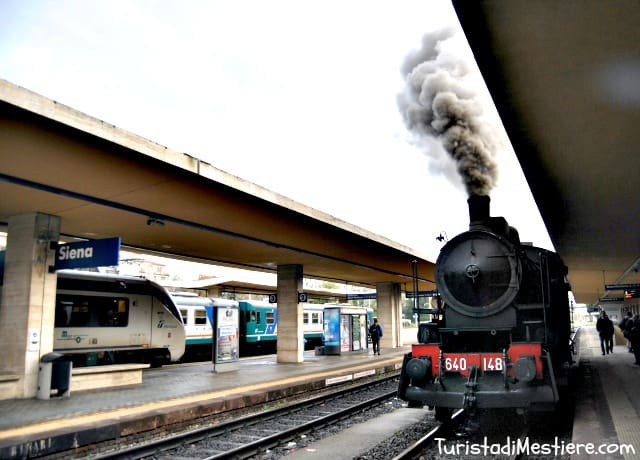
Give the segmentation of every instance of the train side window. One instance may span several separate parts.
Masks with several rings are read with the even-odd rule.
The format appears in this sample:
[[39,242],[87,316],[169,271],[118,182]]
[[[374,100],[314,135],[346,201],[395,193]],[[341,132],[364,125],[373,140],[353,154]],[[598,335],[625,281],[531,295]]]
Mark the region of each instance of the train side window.
[[66,327],[70,326],[71,315],[73,308],[73,302],[66,300],[59,300],[56,305],[55,314],[55,318],[54,323],[55,327]]
[[122,298],[102,296],[90,296],[58,295],[56,301],[55,327],[125,327],[128,325],[129,308],[129,300],[126,298]]
[[248,321],[255,322],[256,322],[256,313],[255,311],[251,311],[250,314],[250,320]]
[[303,317],[303,324],[309,324],[309,314],[308,312],[304,312]]
[[272,312],[267,312],[266,315],[266,323],[269,324],[274,324],[275,320],[275,314]]
[[180,309],[180,312],[183,319],[183,323],[186,324],[188,323],[188,310],[186,309]]
[[195,316],[194,320],[196,325],[206,325],[207,323],[206,311],[204,310],[197,310],[195,311],[194,312]]
[[313,312],[311,315],[311,323],[314,324],[320,324],[320,314],[317,312]]

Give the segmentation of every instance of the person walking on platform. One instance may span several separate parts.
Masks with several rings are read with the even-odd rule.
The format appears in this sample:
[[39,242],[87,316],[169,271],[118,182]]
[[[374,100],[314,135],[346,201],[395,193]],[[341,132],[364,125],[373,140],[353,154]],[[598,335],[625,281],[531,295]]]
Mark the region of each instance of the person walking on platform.
[[596,328],[599,334],[601,350],[603,355],[613,352],[613,343],[614,327],[613,323],[609,318],[606,312],[601,312],[601,317],[597,320],[596,324]]
[[635,358],[635,364],[640,366],[640,315],[636,314],[633,318],[633,320],[629,321],[626,326],[627,336],[631,343],[631,345]]
[[373,318],[373,324],[370,326],[369,331],[372,343],[374,356],[376,353],[380,356],[380,339],[383,335],[382,327],[380,325],[377,318]]
[[627,311],[624,317],[619,324],[620,330],[621,328],[622,333],[626,340],[626,344],[629,352],[632,352],[631,342],[628,337],[628,330],[632,328],[633,322],[633,316],[631,311]]

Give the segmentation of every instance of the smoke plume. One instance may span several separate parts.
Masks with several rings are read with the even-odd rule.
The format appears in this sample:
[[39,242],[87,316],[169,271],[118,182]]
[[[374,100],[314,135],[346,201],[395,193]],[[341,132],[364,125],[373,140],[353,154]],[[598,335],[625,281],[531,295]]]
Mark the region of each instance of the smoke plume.
[[444,51],[443,43],[454,35],[450,28],[424,35],[421,49],[407,56],[402,67],[402,72],[406,79],[406,86],[404,92],[398,96],[398,105],[407,126],[413,135],[416,142],[429,151],[430,139],[437,138],[455,162],[457,171],[461,176],[468,194],[488,195],[497,178],[497,169],[493,157],[493,147],[492,134],[481,120],[482,108],[478,101],[475,93],[465,81],[470,69],[462,59]]

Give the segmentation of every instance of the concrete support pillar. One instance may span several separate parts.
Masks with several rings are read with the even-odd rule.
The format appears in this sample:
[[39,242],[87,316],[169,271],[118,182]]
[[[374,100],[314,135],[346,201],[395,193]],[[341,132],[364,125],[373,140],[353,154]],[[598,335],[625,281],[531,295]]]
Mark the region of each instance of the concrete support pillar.
[[56,286],[57,280],[55,273],[49,273],[48,267],[55,264],[55,250],[50,248],[50,242],[57,242],[60,234],[60,217],[36,213],[9,217],[8,233],[3,286],[0,308],[0,348],[2,355],[0,362],[0,373],[15,375],[17,380],[0,382],[0,399],[10,399],[35,397],[37,393],[39,358],[53,349]]
[[303,308],[298,302],[298,293],[302,291],[303,277],[302,265],[279,265],[277,271],[277,296],[278,320],[277,363],[298,363],[304,361]]
[[376,284],[377,308],[377,317],[379,322],[383,329],[383,336],[380,343],[381,348],[395,348],[401,346],[401,315],[402,311],[401,304],[401,289],[400,284],[388,282]]

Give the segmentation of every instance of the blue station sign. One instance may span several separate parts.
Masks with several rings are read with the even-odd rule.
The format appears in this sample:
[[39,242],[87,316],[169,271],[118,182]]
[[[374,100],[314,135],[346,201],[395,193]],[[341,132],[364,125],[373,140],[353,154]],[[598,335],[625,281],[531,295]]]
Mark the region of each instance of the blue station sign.
[[119,264],[119,254],[121,242],[120,237],[64,244],[58,245],[56,252],[55,265],[55,270],[74,268],[84,268],[106,266],[113,266]]

